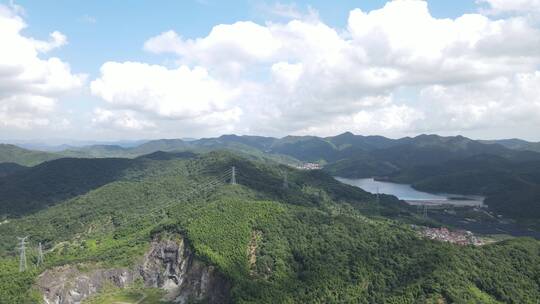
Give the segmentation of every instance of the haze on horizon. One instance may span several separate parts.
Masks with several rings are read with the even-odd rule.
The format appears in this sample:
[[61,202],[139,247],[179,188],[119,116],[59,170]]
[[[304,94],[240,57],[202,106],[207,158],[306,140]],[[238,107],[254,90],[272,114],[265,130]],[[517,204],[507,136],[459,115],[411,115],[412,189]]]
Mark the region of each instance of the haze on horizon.
[[282,137],[286,135],[333,136],[347,131],[363,135],[381,135],[393,138],[429,133],[444,135],[461,135],[476,139],[520,138],[540,142],[540,2],[533,0],[471,0],[344,1],[334,5],[323,1],[237,1],[225,3],[213,0],[158,3],[133,2],[130,6],[120,3],[62,1],[54,5],[41,1],[0,1],[0,140],[101,140],[214,137],[231,133]]

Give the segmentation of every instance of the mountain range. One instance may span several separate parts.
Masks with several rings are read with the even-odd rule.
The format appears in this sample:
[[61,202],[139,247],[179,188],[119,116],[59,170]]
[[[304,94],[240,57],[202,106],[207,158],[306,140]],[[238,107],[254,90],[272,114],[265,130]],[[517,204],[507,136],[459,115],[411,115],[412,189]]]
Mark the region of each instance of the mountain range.
[[[206,152],[216,150],[228,150],[259,159],[267,158],[286,164],[297,166],[307,162],[315,162],[324,166],[324,170],[335,176],[355,178],[375,177],[392,181],[411,184],[417,189],[432,192],[439,192],[482,195],[487,197],[486,203],[494,210],[501,214],[513,217],[535,218],[540,216],[540,183],[537,169],[540,162],[540,153],[534,151],[538,144],[519,140],[479,141],[460,136],[445,137],[436,135],[422,135],[397,139],[392,139],[380,136],[360,136],[348,132],[332,137],[300,136],[289,136],[282,138],[255,136],[224,135],[216,138],[204,138],[196,140],[166,139],[147,141],[132,147],[113,145],[95,145],[73,148],[53,153],[26,150],[10,145],[0,145],[0,160],[27,166],[50,160],[64,157],[81,158],[102,158],[106,157],[133,158],[158,151],[170,152],[177,151]],[[0,174],[7,169],[0,168]]]

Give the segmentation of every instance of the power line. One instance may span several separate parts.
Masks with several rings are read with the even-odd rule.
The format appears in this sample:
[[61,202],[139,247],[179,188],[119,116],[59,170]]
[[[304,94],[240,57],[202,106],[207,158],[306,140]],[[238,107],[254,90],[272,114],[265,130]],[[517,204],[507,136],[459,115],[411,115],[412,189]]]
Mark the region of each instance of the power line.
[[[227,180],[229,180],[229,174],[231,174],[231,170],[226,170],[223,174],[213,179],[203,184],[199,184],[183,195],[182,201],[187,201],[198,195],[208,191],[216,187],[226,184]],[[175,200],[168,203],[149,210],[145,213],[149,216],[151,216],[156,212],[161,212],[170,207],[180,202]],[[138,217],[126,221],[122,224],[127,224],[135,221],[139,219]]]
[[[229,181],[233,184],[237,184],[236,179],[237,168],[233,167],[224,171],[216,177],[209,177],[205,179],[203,183],[198,183],[189,191],[183,194],[181,201],[188,201],[193,198],[212,190],[220,186],[226,185]],[[26,251],[27,239],[29,236],[22,238],[18,237],[20,243],[16,250],[20,250],[20,258],[19,269],[21,273],[27,269],[27,260]],[[156,212],[162,212],[166,209],[180,202],[174,199],[172,201],[163,205],[157,206],[154,208],[147,210],[146,216],[151,216]],[[38,255],[37,266],[43,265],[44,261],[43,244],[40,242],[38,246]],[[205,169],[189,173],[184,176],[190,178],[193,173],[197,174],[216,173],[217,170],[203,170]],[[123,224],[128,224],[140,219],[139,217],[134,217],[123,222]],[[49,219],[50,220],[59,219],[57,216]]]

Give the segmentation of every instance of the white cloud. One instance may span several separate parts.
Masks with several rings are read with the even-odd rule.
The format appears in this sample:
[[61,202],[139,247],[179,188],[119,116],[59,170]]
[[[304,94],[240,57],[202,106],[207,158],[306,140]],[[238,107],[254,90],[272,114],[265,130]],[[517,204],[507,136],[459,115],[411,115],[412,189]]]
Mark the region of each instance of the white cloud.
[[246,64],[269,60],[280,46],[280,41],[274,38],[268,28],[249,21],[245,22],[237,22],[233,24],[223,24],[215,26],[207,37],[195,39],[184,39],[173,31],[168,31],[150,39],[145,43],[144,48],[150,52],[159,53],[173,52],[183,57],[186,63],[195,63],[209,68],[220,69],[225,73],[238,72],[243,71],[246,66]]
[[204,68],[198,67],[191,69],[185,65],[175,69],[169,69],[162,66],[131,62],[118,63],[114,62],[107,62],[101,68],[101,77],[91,82],[91,93],[118,107],[124,107],[134,109],[166,118],[183,119],[191,119],[231,109],[229,103],[235,96],[235,90],[212,78]]
[[93,16],[89,15],[83,15],[80,19],[81,22],[89,24],[93,24],[97,23],[97,19]]
[[50,39],[48,42],[37,40],[32,40],[34,44],[35,48],[38,52],[42,52],[44,53],[67,44],[67,37],[61,33],[57,31],[55,31],[50,34]]
[[67,37],[58,31],[51,32],[49,41],[43,41],[22,35],[21,31],[27,26],[19,15],[21,10],[0,5],[0,62],[0,126],[7,128],[22,128],[29,129],[36,126],[45,126],[56,120],[53,116],[57,106],[57,99],[59,95],[83,86],[85,76],[72,73],[68,64],[55,57],[51,57],[43,60],[40,55],[67,44]]
[[277,2],[270,5],[266,3],[262,3],[257,6],[257,9],[267,16],[271,17],[275,17],[287,19],[306,20],[315,20],[319,19],[318,11],[309,6],[307,8],[305,12],[295,3],[285,3]]
[[101,77],[91,82],[91,93],[106,101],[113,110],[97,109],[94,114],[93,123],[102,126],[111,126],[127,130],[142,130],[149,131],[153,128],[159,128],[174,122],[176,128],[183,130],[197,127],[205,130],[215,127],[223,127],[237,121],[242,112],[240,108],[230,102],[237,97],[239,89],[227,85],[211,77],[205,69],[200,67],[190,68],[184,65],[174,69],[169,69],[163,66],[132,62],[117,63],[113,62],[107,62],[101,68]]
[[466,84],[447,87],[436,85],[424,88],[421,92],[421,100],[428,105],[432,105],[429,112],[430,116],[429,127],[456,131],[470,129],[494,128],[500,126],[511,128],[518,126],[535,129],[535,127],[540,126],[540,72],[536,72],[516,74],[510,77],[500,77],[487,82]]
[[115,128],[123,130],[141,130],[155,127],[155,124],[149,121],[139,118],[137,114],[133,111],[125,110],[117,111],[113,111],[105,109],[99,108],[94,109],[94,115],[92,119],[92,123],[98,127]]
[[[189,129],[206,125],[212,133],[220,123],[223,130],[247,133],[260,133],[276,135],[311,133],[321,134],[339,130],[400,135],[421,131],[443,130],[445,126],[453,130],[482,128],[496,122],[510,124],[515,118],[529,124],[536,122],[536,102],[534,93],[527,93],[535,83],[540,59],[540,31],[533,19],[516,14],[496,19],[480,14],[467,14],[454,19],[435,18],[430,14],[427,2],[418,0],[389,1],[383,8],[367,12],[357,9],[350,12],[346,29],[335,29],[315,18],[301,18],[294,6],[279,5],[274,7],[280,14],[295,19],[284,23],[271,22],[261,25],[248,21],[215,25],[207,36],[188,40],[171,30],[149,39],[143,48],[156,54],[171,53],[178,57],[178,67],[173,69],[141,63],[108,63],[103,66],[101,77],[92,83],[92,92],[106,101],[114,108],[146,113],[147,119],[158,121],[165,119],[181,121],[181,126]],[[516,11],[517,6],[502,6],[502,2],[487,0],[493,9]],[[415,91],[420,97],[413,95],[395,98],[403,88]],[[534,10],[535,1],[528,1],[521,4]]]
[[366,51],[370,64],[380,66],[389,66],[395,69],[396,78],[389,78],[389,83],[413,85],[417,84],[474,81],[514,72],[528,70],[539,62],[539,53],[532,54],[531,50],[540,48],[540,31],[531,26],[523,18],[515,18],[500,20],[491,20],[484,16],[476,14],[464,15],[456,19],[437,19],[431,16],[425,1],[405,0],[386,3],[385,8],[367,13],[357,10],[352,11],[349,18],[349,30],[354,44]]
[[477,0],[478,3],[483,4],[487,4],[489,8],[484,11],[490,14],[513,13],[535,14],[540,13],[540,0]]
[[39,127],[46,126],[50,123],[50,119],[46,117],[55,109],[55,100],[51,98],[34,95],[11,95],[0,100],[0,126],[5,127],[10,127],[24,129],[30,129],[33,127]]

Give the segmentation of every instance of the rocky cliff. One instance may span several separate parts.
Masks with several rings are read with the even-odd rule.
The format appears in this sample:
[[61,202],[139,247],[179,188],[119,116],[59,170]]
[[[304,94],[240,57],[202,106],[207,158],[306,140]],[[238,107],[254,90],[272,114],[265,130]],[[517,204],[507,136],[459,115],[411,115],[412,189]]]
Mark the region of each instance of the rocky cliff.
[[85,299],[100,292],[106,286],[115,286],[119,288],[124,288],[141,279],[145,287],[154,288],[160,288],[166,291],[165,300],[182,304],[192,300],[203,300],[208,303],[228,303],[230,284],[213,266],[209,266],[196,259],[182,236],[165,239],[158,236],[151,243],[150,248],[143,257],[142,262],[130,268],[98,269],[93,269],[89,271],[81,271],[78,267],[69,265],[55,268],[46,271],[38,277],[37,287],[43,295],[44,302],[48,304],[73,304],[80,303]]

